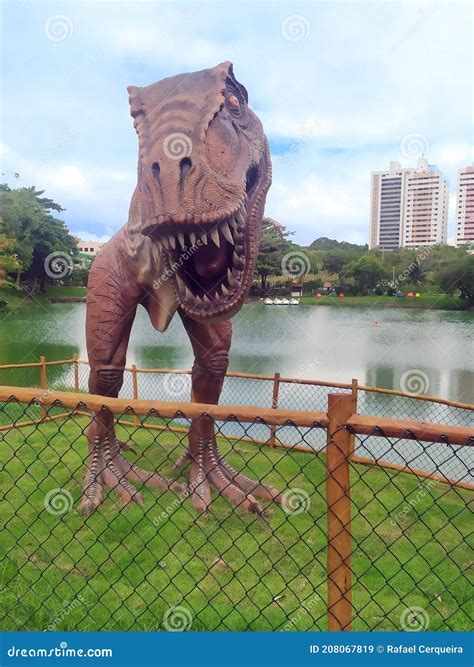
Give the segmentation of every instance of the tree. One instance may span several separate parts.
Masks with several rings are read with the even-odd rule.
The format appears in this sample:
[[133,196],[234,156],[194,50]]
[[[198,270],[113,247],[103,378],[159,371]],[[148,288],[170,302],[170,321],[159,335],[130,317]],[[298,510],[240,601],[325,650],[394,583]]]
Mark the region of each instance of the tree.
[[73,257],[77,252],[77,239],[70,234],[63,221],[62,221],[47,214],[36,229],[32,260],[25,276],[33,281],[33,290],[39,283],[41,291],[46,291],[46,281],[54,276],[53,268],[55,262],[59,262],[61,271],[58,277],[63,278],[69,275],[73,269]]
[[38,191],[34,186],[26,188],[10,189],[8,185],[0,185],[0,204],[2,212],[5,235],[11,240],[10,249],[18,261],[15,266],[11,265],[5,270],[9,272],[15,271],[17,275],[17,284],[19,284],[21,274],[32,280],[35,288],[39,281],[44,291],[47,278],[52,276],[45,273],[45,259],[53,253],[60,253],[64,255],[66,265],[73,262],[67,258],[77,253],[77,243],[75,238],[70,235],[67,228],[63,222],[52,215],[51,211],[62,212],[64,209],[50,198],[42,197],[44,191]]
[[255,272],[260,277],[262,290],[266,290],[267,286],[267,280],[269,275],[281,275],[282,271],[282,260],[291,247],[291,243],[286,239],[290,234],[285,227],[270,218],[263,218],[261,231],[260,250],[257,260]]
[[0,220],[0,287],[4,286],[8,284],[8,274],[18,272],[20,269],[20,264],[13,250],[15,243],[15,239],[6,235],[5,230],[5,226],[1,217]]
[[453,294],[459,288],[460,296],[465,302],[468,307],[474,306],[474,255],[465,255],[462,259],[457,261],[456,263],[452,262],[439,271],[436,277],[438,283],[442,290],[449,294]]
[[331,274],[340,274],[341,271],[344,265],[348,263],[348,258],[346,254],[338,250],[334,250],[327,253],[324,258],[322,265],[324,270]]
[[35,244],[38,239],[37,232],[41,224],[51,218],[50,211],[54,210],[60,212],[64,210],[60,205],[48,198],[42,198],[44,191],[37,191],[35,187],[12,189],[3,183],[0,187],[0,206],[6,234],[9,238],[15,239],[13,250],[19,262],[17,270],[17,283],[19,284],[21,272],[28,270],[32,262]]
[[361,292],[365,292],[370,289],[374,289],[377,285],[385,276],[385,270],[380,260],[373,254],[369,253],[357,260],[353,260],[343,268],[345,275],[353,278],[358,288]]

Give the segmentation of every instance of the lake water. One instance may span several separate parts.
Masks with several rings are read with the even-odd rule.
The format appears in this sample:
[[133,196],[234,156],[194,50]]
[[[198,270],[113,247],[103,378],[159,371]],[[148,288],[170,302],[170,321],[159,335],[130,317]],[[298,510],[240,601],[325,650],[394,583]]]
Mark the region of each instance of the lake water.
[[[465,402],[474,402],[473,312],[433,311],[404,309],[307,306],[268,306],[247,303],[234,319],[234,331],[230,370],[270,375],[277,371],[286,376],[349,382],[355,377],[363,384],[393,389],[401,389],[402,379],[414,371],[420,371],[424,393]],[[3,317],[0,322],[0,364],[37,361],[42,353],[49,361],[70,358],[75,352],[86,359],[84,327],[85,304],[53,304],[45,305],[26,305],[15,313]],[[133,329],[126,363],[151,368],[190,368],[193,360],[191,348],[179,317],[175,317],[167,332],[161,334],[153,329],[144,310],[140,308]]]
[[[347,383],[356,377],[361,384],[391,389],[420,390],[425,394],[468,403],[474,402],[474,357],[472,353],[474,313],[378,308],[291,306],[267,306],[257,303],[245,305],[234,319],[234,336],[230,370],[271,376],[276,370],[284,377],[324,380]],[[24,307],[0,320],[0,364],[34,362],[43,354],[49,361],[71,358],[75,352],[86,359],[84,327],[86,304],[35,304]],[[413,469],[442,473],[451,478],[474,483],[474,451],[468,447],[455,447],[444,444],[423,444],[404,439],[396,441],[378,437],[359,438],[356,448],[357,454],[404,465],[408,461]],[[179,317],[172,322],[167,332],[160,334],[153,329],[144,310],[139,309],[129,345],[127,364],[150,368],[189,369],[193,361],[192,351]],[[472,412],[427,401],[360,391],[357,411],[363,414],[473,426]],[[138,376],[139,399],[187,401],[190,395],[190,378],[181,374],[142,374]],[[227,377],[220,403],[270,406],[272,401],[272,382]],[[326,412],[328,387],[281,383],[279,407]],[[281,442],[320,449],[325,447],[325,431],[318,429],[307,430],[284,427],[277,432]],[[39,368],[0,370],[0,385],[38,386]],[[48,387],[71,389],[74,385],[72,366],[50,366],[47,371]],[[233,424],[219,425],[223,433],[265,440],[269,437],[268,426]],[[121,395],[132,398],[132,377],[127,373]],[[80,365],[80,389],[87,391],[88,367]]]

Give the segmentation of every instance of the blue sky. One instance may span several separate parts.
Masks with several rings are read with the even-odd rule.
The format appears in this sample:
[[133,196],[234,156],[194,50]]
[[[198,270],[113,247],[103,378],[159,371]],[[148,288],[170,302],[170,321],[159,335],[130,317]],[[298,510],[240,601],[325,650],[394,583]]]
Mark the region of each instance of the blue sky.
[[127,85],[148,85],[162,77],[212,66],[224,60],[233,60],[235,75],[249,90],[250,103],[261,118],[270,141],[274,165],[274,180],[265,211],[295,232],[294,241],[307,244],[321,235],[365,243],[368,237],[370,171],[387,167],[389,160],[400,160],[403,166],[414,166],[421,151],[447,175],[450,188],[450,219],[449,236],[453,236],[456,169],[472,163],[472,30],[473,4],[469,2],[231,2],[88,1],[51,3],[6,0],[2,4],[2,180],[14,186],[35,184],[67,209],[63,216],[72,232],[88,239],[107,238],[125,222],[136,175],[137,144],[128,107]]

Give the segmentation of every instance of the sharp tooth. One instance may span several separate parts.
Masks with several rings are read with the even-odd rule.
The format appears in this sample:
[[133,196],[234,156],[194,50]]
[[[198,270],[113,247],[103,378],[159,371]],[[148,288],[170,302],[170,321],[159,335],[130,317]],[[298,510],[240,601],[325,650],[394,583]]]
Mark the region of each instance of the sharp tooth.
[[229,285],[229,286],[233,287],[237,285],[238,284],[233,274],[230,269],[228,269],[227,273],[227,277]]
[[221,288],[222,292],[224,296],[228,294],[229,292],[229,291],[225,285],[223,284],[222,283]]
[[193,297],[193,294],[190,289],[186,286],[185,287],[185,297],[188,299]]
[[239,210],[235,215],[235,217],[238,223],[243,225],[245,223],[245,219],[243,215],[241,210]]
[[184,282],[180,276],[178,275],[176,275],[177,283],[181,291],[184,293],[186,292],[186,287]]
[[180,232],[179,234],[178,232],[178,239],[180,244],[182,248],[186,245],[185,244],[184,234]]
[[234,216],[231,217],[228,222],[229,222],[229,224],[235,231],[237,228],[237,222],[234,214]]
[[168,238],[168,240],[172,248],[172,249],[176,249],[176,240],[174,236],[173,235],[169,235]]
[[219,231],[217,227],[215,227],[210,233],[211,238],[215,244],[219,249],[220,245]]
[[210,304],[211,302],[209,298],[208,299],[207,295],[204,295],[202,298],[203,302],[206,304]]
[[191,244],[191,246],[195,246],[196,244],[196,235],[194,232],[190,232],[189,235],[190,240]]
[[169,249],[169,245],[168,238],[165,236],[163,236],[161,240],[164,247],[168,249]]
[[233,245],[234,243],[232,234],[230,230],[227,222],[223,222],[220,227],[220,229],[223,235],[229,243]]
[[204,245],[207,245],[208,243],[207,233],[203,231],[200,237],[201,240]]

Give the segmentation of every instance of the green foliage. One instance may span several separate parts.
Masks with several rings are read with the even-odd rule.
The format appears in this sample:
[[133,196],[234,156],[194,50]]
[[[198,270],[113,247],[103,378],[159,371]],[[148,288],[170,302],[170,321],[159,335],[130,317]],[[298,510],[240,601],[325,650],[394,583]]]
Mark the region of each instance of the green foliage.
[[51,211],[60,212],[64,210],[61,206],[52,200],[42,196],[44,191],[36,190],[35,186],[12,189],[4,183],[0,188],[0,207],[3,223],[3,233],[8,240],[8,251],[17,261],[14,266],[10,259],[9,266],[3,269],[10,274],[16,272],[18,281],[22,272],[29,278],[44,284],[47,277],[44,270],[44,260],[51,252],[62,252],[72,255],[77,252],[76,241],[63,222],[52,215]]
[[261,281],[261,287],[264,291],[267,286],[267,279],[269,275],[282,275],[282,259],[291,247],[291,242],[287,240],[289,233],[286,228],[270,218],[264,218],[262,222],[260,248],[255,270]]
[[375,255],[369,253],[356,260],[354,260],[345,265],[344,272],[347,277],[353,278],[359,290],[363,293],[370,289],[374,289],[381,280],[385,277],[386,273],[383,264]]
[[[9,273],[20,271],[21,266],[14,251],[15,239],[8,236],[5,232],[5,225],[2,218],[0,218],[0,287],[10,286],[11,284],[8,278]],[[0,310],[2,307],[0,303]]]
[[452,261],[444,265],[437,274],[437,281],[441,288],[448,294],[452,294],[457,290],[459,290],[461,298],[465,301],[466,305],[470,307],[474,305],[474,256],[466,254],[461,261],[455,262]]

